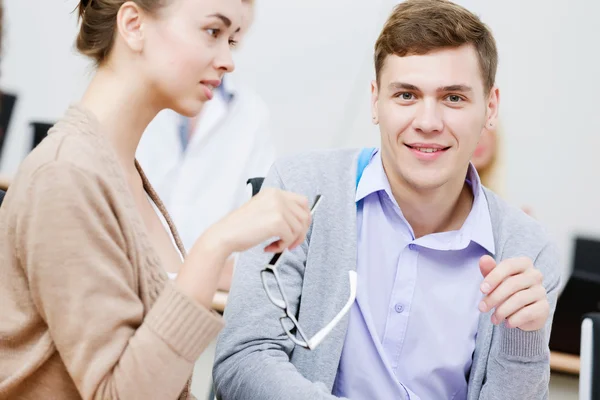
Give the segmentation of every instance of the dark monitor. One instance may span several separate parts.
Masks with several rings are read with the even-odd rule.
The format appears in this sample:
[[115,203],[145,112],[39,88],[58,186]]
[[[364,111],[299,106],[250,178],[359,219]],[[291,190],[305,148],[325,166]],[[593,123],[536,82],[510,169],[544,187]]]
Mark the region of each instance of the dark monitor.
[[573,271],[563,291],[559,296],[553,323],[550,341],[550,350],[574,354],[580,354],[581,323],[584,315],[593,312],[600,312],[600,240],[585,238],[576,238]]
[[597,275],[600,275],[600,239],[578,238],[576,240],[574,260],[574,270],[585,272]]

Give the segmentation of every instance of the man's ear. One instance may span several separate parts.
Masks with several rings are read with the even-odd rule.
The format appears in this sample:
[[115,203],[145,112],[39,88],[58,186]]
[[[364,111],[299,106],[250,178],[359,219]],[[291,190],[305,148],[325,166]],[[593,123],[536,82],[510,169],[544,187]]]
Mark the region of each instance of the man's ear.
[[494,129],[498,122],[498,117],[500,97],[500,93],[498,87],[494,86],[490,91],[488,98],[486,115],[487,115],[486,123],[484,128],[490,129]]
[[379,91],[378,84],[376,80],[371,81],[371,108],[372,120],[373,124],[377,125],[379,122],[378,107],[378,103]]

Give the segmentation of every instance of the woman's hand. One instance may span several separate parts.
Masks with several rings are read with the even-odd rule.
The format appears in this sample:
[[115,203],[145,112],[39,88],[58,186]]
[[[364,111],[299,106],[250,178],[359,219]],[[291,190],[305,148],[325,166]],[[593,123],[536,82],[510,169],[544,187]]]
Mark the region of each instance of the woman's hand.
[[274,242],[265,247],[266,252],[281,252],[287,249],[293,249],[303,242],[311,222],[311,215],[306,197],[293,193],[275,189],[265,188],[244,205],[231,213],[208,229],[195,243],[181,268],[175,284],[185,293],[209,309],[223,268],[232,253],[241,252],[273,238]]
[[220,242],[227,253],[240,252],[255,246],[271,238],[278,238],[275,242],[266,247],[264,251],[273,252],[280,252],[286,249],[293,249],[303,242],[311,222],[311,217],[307,198],[300,195],[275,189],[265,188],[244,205],[230,214],[207,230],[204,236],[212,236],[210,242]]

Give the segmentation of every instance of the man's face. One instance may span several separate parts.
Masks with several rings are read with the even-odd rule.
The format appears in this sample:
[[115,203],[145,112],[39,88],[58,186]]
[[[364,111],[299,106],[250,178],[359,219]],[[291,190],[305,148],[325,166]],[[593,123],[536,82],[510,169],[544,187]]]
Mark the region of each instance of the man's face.
[[392,55],[388,56],[380,72],[380,83],[372,82],[372,111],[374,119],[380,126],[383,163],[391,183],[407,184],[417,190],[428,190],[441,187],[448,182],[464,181],[469,161],[476,147],[483,128],[495,124],[499,100],[498,89],[494,88],[486,94],[476,52],[472,46],[439,50],[422,55],[410,55],[403,57]]

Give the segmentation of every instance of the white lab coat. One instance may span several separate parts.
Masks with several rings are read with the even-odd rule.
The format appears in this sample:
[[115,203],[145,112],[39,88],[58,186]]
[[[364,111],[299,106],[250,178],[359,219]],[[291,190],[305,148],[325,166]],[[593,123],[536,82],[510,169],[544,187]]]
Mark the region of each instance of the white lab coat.
[[223,82],[223,90],[216,91],[213,99],[205,104],[193,135],[184,152],[179,130],[183,117],[171,110],[162,110],[148,126],[139,145],[136,156],[143,169],[165,205],[177,228],[187,251],[207,228],[248,200],[251,192],[246,184],[247,179],[266,175],[275,158],[275,150],[270,138],[268,110],[266,105],[258,95],[248,88],[234,83],[230,75]]

